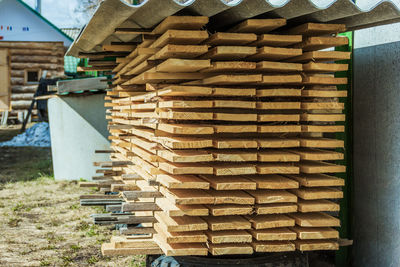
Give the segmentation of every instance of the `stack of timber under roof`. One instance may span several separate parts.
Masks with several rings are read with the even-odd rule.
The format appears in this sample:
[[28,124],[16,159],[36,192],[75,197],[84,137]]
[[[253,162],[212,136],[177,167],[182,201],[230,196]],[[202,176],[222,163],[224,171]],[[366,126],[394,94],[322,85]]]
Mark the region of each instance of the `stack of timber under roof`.
[[[286,19],[249,19],[223,32],[210,33],[204,28],[208,21],[207,17],[172,17],[167,18],[151,31],[143,33],[143,42],[139,44],[124,58],[117,58],[112,91],[108,91],[112,160],[121,163],[108,185],[120,193],[123,203],[115,207],[118,213],[128,213],[140,227],[130,224],[120,232],[127,237],[114,238],[111,243],[103,244],[102,250],[105,255],[156,254],[161,252],[169,256],[196,255],[251,254],[257,252],[336,250],[340,222],[334,215],[340,208],[335,200],[343,197],[340,188],[345,182],[332,174],[345,171],[345,167],[331,162],[344,158],[342,153],[335,150],[343,148],[343,141],[332,138],[332,134],[344,131],[344,127],[334,122],[344,121],[343,106],[337,99],[346,96],[346,91],[338,91],[336,85],[347,84],[346,78],[334,78],[334,72],[347,70],[347,64],[337,64],[332,61],[350,58],[350,53],[318,50],[348,44],[347,38],[335,35],[346,30],[342,24],[319,24],[309,23],[281,30],[286,24]],[[146,238],[135,238],[134,234],[147,234]]]

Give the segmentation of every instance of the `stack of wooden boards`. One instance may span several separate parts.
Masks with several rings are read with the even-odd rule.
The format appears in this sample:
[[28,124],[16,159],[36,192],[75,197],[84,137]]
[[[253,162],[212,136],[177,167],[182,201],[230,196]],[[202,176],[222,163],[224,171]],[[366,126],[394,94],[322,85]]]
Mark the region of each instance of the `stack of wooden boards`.
[[[159,253],[160,248],[165,255],[194,255],[251,254],[255,252],[277,252],[299,250],[338,250],[338,231],[333,228],[340,226],[340,221],[332,215],[340,209],[336,199],[343,197],[340,188],[345,182],[332,174],[345,171],[345,167],[332,162],[343,158],[343,141],[335,139],[335,132],[344,132],[344,126],[335,123],[344,121],[343,106],[337,98],[346,96],[346,91],[338,91],[336,85],[347,84],[346,78],[334,78],[334,72],[347,70],[347,65],[332,63],[337,60],[350,59],[350,53],[326,50],[318,50],[348,44],[347,38],[334,36],[346,30],[344,25],[307,23],[293,28],[285,27],[286,19],[249,19],[226,31],[209,34],[205,28],[208,21],[208,17],[168,17],[151,31],[143,32],[142,41],[126,58],[117,60],[112,91],[108,92],[110,128],[114,161],[130,163],[119,168],[119,174],[112,177],[116,183],[125,185],[118,190],[125,201],[119,211],[133,213],[140,228],[130,225],[121,232],[126,235],[147,234],[148,238],[118,238],[102,247],[105,255],[124,254]],[[142,250],[145,243],[149,250]]]

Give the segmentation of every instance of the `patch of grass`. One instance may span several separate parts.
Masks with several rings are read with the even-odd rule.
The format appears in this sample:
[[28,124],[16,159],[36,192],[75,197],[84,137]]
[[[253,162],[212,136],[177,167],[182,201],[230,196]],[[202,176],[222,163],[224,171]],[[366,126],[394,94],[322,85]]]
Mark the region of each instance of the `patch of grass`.
[[22,220],[21,218],[13,217],[14,218],[10,218],[8,222],[8,226],[11,227],[18,227],[19,225],[19,224]]
[[74,210],[81,208],[80,207],[80,205],[78,204],[72,204],[74,205],[70,205],[69,208],[69,209]]
[[51,264],[49,261],[45,260],[41,260],[40,262],[40,266],[50,266]]
[[17,212],[25,209],[26,208],[24,204],[22,203],[17,203],[17,204],[13,206],[11,210],[14,212]]
[[91,225],[86,233],[86,236],[91,237],[98,235],[98,227],[95,225]]
[[100,259],[95,256],[91,256],[87,261],[88,264],[92,265],[98,262],[99,260]]
[[86,222],[85,221],[81,221],[78,225],[75,226],[75,231],[87,231],[85,230],[89,229],[90,225]]
[[70,246],[71,250],[75,252],[79,250],[80,249],[82,248],[78,245],[80,244],[73,244],[71,245]]

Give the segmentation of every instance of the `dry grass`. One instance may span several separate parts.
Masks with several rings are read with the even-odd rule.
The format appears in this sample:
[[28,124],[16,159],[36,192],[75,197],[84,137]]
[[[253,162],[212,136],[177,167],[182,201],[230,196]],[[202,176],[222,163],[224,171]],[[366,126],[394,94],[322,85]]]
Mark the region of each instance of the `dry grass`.
[[90,193],[91,189],[85,189],[79,188],[76,182],[57,182],[46,176],[33,181],[12,183],[5,184],[0,192],[0,250],[0,266],[144,266],[144,257],[119,257],[111,258],[102,256],[100,252],[100,244],[109,240],[112,232],[106,227],[99,227],[91,223],[90,214],[102,212],[102,208],[84,207],[79,206],[79,195]]
[[[26,147],[14,148],[0,147],[0,266],[104,266],[144,266],[144,256],[132,257],[103,257],[100,251],[101,243],[110,241],[112,231],[107,227],[93,225],[89,214],[104,212],[101,207],[79,207],[79,195],[93,193],[93,189],[87,188],[79,188],[77,182],[69,181],[54,181],[52,176],[51,148],[42,148]],[[20,126],[0,127],[0,141],[8,140],[19,133]]]

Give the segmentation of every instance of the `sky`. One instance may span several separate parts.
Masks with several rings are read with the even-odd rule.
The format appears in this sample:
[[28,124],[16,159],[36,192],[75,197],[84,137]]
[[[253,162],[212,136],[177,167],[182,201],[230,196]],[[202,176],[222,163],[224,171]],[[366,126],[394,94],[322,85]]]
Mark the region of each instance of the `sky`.
[[[69,0],[65,1],[53,0],[42,0],[42,15],[47,19],[60,28],[79,27],[83,26],[86,21],[83,15],[75,12],[75,10],[78,6],[80,0]],[[35,7],[35,0],[22,0],[33,8]]]
[[[80,0],[69,0],[65,1],[53,0],[42,0],[42,15],[57,26],[61,28],[76,27],[80,27],[85,24],[87,19],[81,14],[74,12],[79,5]],[[368,9],[375,5],[380,0],[357,0],[357,5],[363,8]],[[318,5],[325,6],[334,0],[312,0]],[[28,4],[34,8],[35,0],[23,0]],[[391,0],[399,6],[400,6],[400,0]],[[279,2],[283,0],[270,0],[270,2]]]

